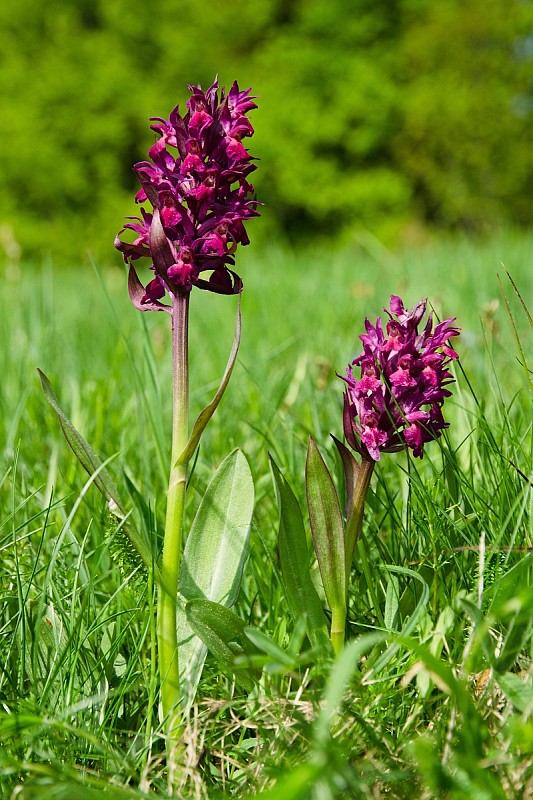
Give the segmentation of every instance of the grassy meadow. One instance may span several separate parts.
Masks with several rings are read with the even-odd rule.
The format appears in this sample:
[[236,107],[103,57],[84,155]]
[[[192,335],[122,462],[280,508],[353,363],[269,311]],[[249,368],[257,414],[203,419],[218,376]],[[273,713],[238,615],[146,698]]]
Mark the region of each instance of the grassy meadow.
[[[255,632],[254,688],[243,688],[241,659],[231,671],[210,654],[186,728],[182,798],[251,797],[324,800],[336,798],[436,798],[490,800],[533,797],[532,542],[532,325],[505,271],[509,273],[531,313],[533,236],[508,232],[485,242],[453,239],[393,253],[363,234],[343,251],[245,248],[236,266],[244,281],[242,345],[229,387],[202,440],[190,480],[186,514],[189,522],[215,468],[234,447],[241,448],[251,465],[256,497],[249,557],[235,611]],[[140,580],[113,557],[118,545],[109,528],[105,503],[71,453],[40,388],[36,367],[47,374],[66,412],[130,496],[153,537],[161,538],[170,451],[171,379],[169,320],[165,314],[140,314],[130,305],[122,269],[104,270],[88,264],[57,272],[52,263],[7,265],[2,276],[0,334],[0,798],[166,797],[168,784],[158,712],[153,582]],[[439,441],[427,445],[422,462],[402,453],[383,456],[373,477],[349,594],[350,643],[339,659],[311,650],[300,621],[291,617],[283,591],[277,547],[278,509],[268,461],[270,453],[305,508],[304,465],[308,436],[313,435],[341,486],[342,470],[329,434],[342,438],[342,382],[336,377],[358,353],[365,315],[374,321],[393,293],[401,295],[408,308],[426,296],[441,320],[454,315],[462,329],[453,395],[443,406],[450,427]],[[231,345],[237,300],[195,290],[190,303],[191,410],[194,417],[216,391]]]

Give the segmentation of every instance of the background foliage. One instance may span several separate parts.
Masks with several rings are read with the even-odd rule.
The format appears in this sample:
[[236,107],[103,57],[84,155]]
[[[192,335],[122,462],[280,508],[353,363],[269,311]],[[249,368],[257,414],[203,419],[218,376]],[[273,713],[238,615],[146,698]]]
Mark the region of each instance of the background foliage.
[[21,0],[0,2],[0,79],[3,101],[0,130],[2,192],[0,196],[0,247],[11,259],[52,250],[55,260],[76,260],[89,249],[104,260],[117,261],[110,244],[125,214],[131,211],[135,179],[129,167],[144,156],[151,141],[148,117],[167,114],[176,103],[186,101],[186,82],[209,84],[217,72],[226,86],[235,78],[260,95],[261,110],[253,117],[257,132],[250,150],[262,160],[256,183],[259,197],[267,203],[260,237],[286,235],[298,242],[317,237],[347,241],[369,229],[387,242],[412,237],[428,226],[483,231],[501,223],[526,225],[531,209],[533,98],[530,74],[533,51],[533,3],[511,0],[235,0],[215,5],[203,0],[154,0],[150,3],[96,0]]

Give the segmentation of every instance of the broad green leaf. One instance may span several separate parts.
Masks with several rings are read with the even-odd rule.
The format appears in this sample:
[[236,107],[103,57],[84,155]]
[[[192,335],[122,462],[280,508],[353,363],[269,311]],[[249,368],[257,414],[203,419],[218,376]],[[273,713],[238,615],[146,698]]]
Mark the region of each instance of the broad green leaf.
[[193,599],[186,604],[185,611],[187,620],[195,634],[200,638],[221,665],[227,672],[235,674],[237,682],[248,692],[252,690],[256,682],[248,670],[242,668],[236,669],[234,661],[236,655],[255,651],[250,642],[244,634],[245,624],[235,613],[225,607],[207,600],[199,599]]
[[254,489],[252,476],[247,460],[241,451],[236,449],[222,462],[209,484],[197,512],[187,540],[183,556],[179,584],[180,593],[188,600],[197,597],[202,597],[229,607],[236,601],[247,551],[254,501]]
[[[249,465],[241,451],[235,449],[221,464],[208,486],[199,507],[186,543],[182,561],[179,584],[180,594],[188,601],[198,597],[229,607],[236,601],[247,555],[254,500],[254,487]],[[207,652],[207,646],[194,632],[187,618],[185,610],[178,606],[177,620],[179,651],[180,677],[186,705],[193,701]]]
[[211,402],[201,411],[196,420],[184,451],[179,456],[177,464],[188,462],[192,456],[198,445],[203,432],[209,421],[213,415],[221,400],[230,379],[235,364],[240,342],[242,325],[241,324],[241,313],[240,306],[241,300],[239,294],[233,343],[229,358],[219,387]]
[[301,511],[295,495],[274,461],[270,458],[270,464],[278,501],[279,513],[279,524],[278,541],[282,576],[285,594],[290,609],[296,619],[306,616],[306,629],[309,640],[313,646],[325,645],[328,641],[326,622],[321,602],[310,575],[311,564]]
[[[111,513],[119,519],[123,520],[126,516],[125,507],[121,499],[117,488],[105,465],[100,458],[72,424],[62,409],[46,375],[38,368],[38,372],[46,399],[57,414],[62,431],[69,446],[81,465],[93,479],[95,484],[102,494],[108,498]],[[138,553],[147,569],[153,569],[153,559],[150,546],[145,537],[141,536],[129,521],[122,524],[122,528],[129,541]]]
[[309,516],[314,545],[326,597],[331,609],[345,607],[346,597],[346,581],[344,531],[342,517],[337,494],[330,474],[314,440],[310,437],[306,463],[306,488]]
[[185,608],[187,618],[203,625],[208,626],[226,643],[238,643],[241,650],[248,649],[249,640],[245,636],[246,623],[234,612],[227,607],[203,598],[196,598],[187,602]]

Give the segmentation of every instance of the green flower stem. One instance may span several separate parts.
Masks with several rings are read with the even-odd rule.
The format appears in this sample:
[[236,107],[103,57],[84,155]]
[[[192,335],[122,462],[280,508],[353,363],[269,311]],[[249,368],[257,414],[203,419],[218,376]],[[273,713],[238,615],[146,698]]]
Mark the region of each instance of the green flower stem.
[[180,735],[180,688],[176,615],[178,586],[182,551],[183,525],[188,461],[177,465],[178,458],[186,447],[188,436],[188,325],[189,295],[172,296],[173,407],[172,448],[161,571],[161,584],[159,588],[157,616],[158,622],[158,645],[162,711],[169,738],[169,750],[176,745]]
[[361,530],[366,496],[375,464],[373,460],[363,459],[359,467],[350,508],[344,531],[345,551],[345,560],[344,564],[346,589],[344,597],[331,608],[332,614],[330,637],[334,652],[337,656],[341,652],[344,646],[347,609],[347,601],[350,571],[356,544],[359,538]]
[[335,655],[339,655],[343,649],[345,640],[346,613],[347,611],[346,602],[342,602],[332,607],[332,614],[330,634],[330,639]]
[[346,589],[348,589],[350,572],[355,548],[361,532],[364,510],[366,496],[375,464],[375,460],[365,459],[363,458],[359,467],[355,484],[351,506],[349,511],[345,529],[345,558],[346,580]]

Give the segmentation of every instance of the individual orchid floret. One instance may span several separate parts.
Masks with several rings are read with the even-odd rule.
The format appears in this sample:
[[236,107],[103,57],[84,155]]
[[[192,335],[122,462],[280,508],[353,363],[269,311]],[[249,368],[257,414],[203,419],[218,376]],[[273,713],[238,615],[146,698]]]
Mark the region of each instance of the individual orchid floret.
[[[444,420],[441,409],[445,398],[452,394],[447,387],[454,380],[448,369],[451,360],[459,357],[447,342],[450,338],[459,334],[460,329],[453,325],[455,317],[440,323],[433,330],[433,317],[430,313],[423,329],[419,332],[419,326],[426,312],[426,301],[422,301],[407,312],[400,297],[391,296],[389,310],[384,309],[389,318],[384,331],[382,320],[378,317],[375,326],[365,319],[366,333],[362,334],[363,351],[348,367],[344,378],[346,385],[344,400],[344,431],[347,443],[365,459],[380,460],[381,453],[398,451],[406,446],[411,449],[416,457],[422,458],[424,443],[439,437],[448,425]],[[360,369],[360,376],[354,376],[354,366]]]
[[[185,115],[181,116],[178,105],[170,114],[169,119],[153,118],[151,127],[159,137],[148,153],[149,160],[134,164],[134,169],[141,185],[135,199],[139,203],[150,202],[152,210],[141,209],[141,217],[130,218],[115,240],[115,245],[130,266],[130,295],[134,305],[142,310],[158,310],[170,308],[159,301],[167,294],[187,294],[195,287],[223,294],[233,294],[242,291],[241,279],[232,269],[236,246],[249,244],[244,222],[258,214],[253,185],[249,181],[249,176],[257,168],[242,142],[254,132],[247,112],[257,107],[249,89],[241,91],[235,81],[227,94],[216,81],[204,92],[200,86],[189,86],[190,95]],[[145,288],[131,265],[140,258],[148,258],[155,275]],[[127,229],[135,234],[134,241],[125,241],[120,237]]]

